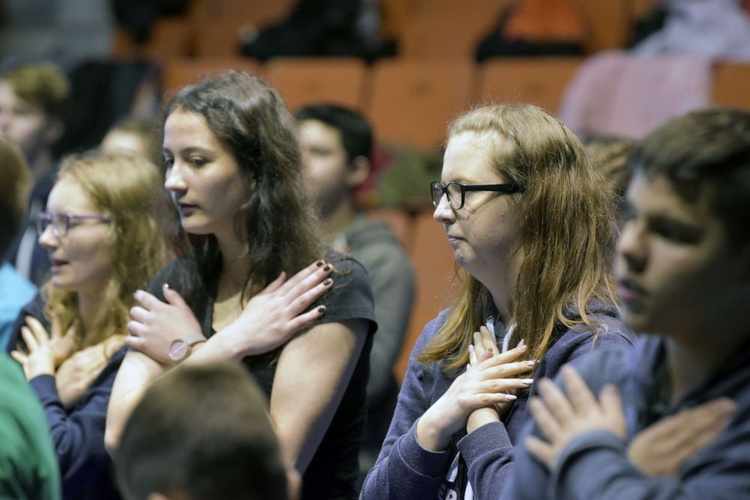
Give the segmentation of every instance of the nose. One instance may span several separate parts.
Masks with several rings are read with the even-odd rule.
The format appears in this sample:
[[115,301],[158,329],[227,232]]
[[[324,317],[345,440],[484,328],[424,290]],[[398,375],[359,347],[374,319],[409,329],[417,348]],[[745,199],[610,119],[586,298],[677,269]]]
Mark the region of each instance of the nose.
[[186,190],[187,186],[183,176],[181,168],[176,161],[173,165],[167,169],[166,173],[164,186],[167,190],[172,191],[182,191]]
[[634,221],[628,221],[623,226],[618,242],[617,249],[618,259],[622,260],[630,271],[637,272],[641,272],[645,269],[647,260],[647,254],[645,238],[642,227]]
[[53,250],[59,246],[59,239],[53,234],[52,223],[45,228],[45,229],[38,237],[39,244],[46,249]]
[[450,223],[455,221],[455,213],[449,204],[447,194],[443,193],[436,208],[435,209],[433,215],[434,220],[440,223]]

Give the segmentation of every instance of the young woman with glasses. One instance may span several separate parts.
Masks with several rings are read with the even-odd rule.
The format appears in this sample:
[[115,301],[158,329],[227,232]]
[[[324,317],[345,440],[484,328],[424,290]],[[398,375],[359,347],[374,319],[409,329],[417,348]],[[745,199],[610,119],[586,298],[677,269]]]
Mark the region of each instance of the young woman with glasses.
[[[303,477],[302,499],[356,499],[357,458],[366,411],[366,387],[375,322],[372,294],[364,268],[352,259],[328,252],[321,245],[321,233],[306,186],[294,121],[276,91],[254,76],[233,70],[183,88],[166,107],[163,148],[166,166],[165,185],[179,214],[183,246],[176,252],[179,257],[156,277],[148,291],[137,292],[138,307],[132,309],[127,344],[134,349],[126,356],[115,385],[107,423],[107,443],[114,448],[130,412],[151,382],[180,362],[200,364],[208,361],[232,359],[242,363],[254,376],[270,400],[270,413],[286,459]],[[307,269],[315,261],[303,281],[279,288],[279,275]],[[309,281],[315,283],[310,292],[295,301],[292,292]],[[261,291],[268,285],[283,291],[275,298]],[[312,310],[305,310],[325,291],[325,296]],[[313,319],[313,324],[297,335],[293,334]]]
[[426,326],[414,349],[391,426],[378,459],[364,483],[361,499],[497,498],[513,467],[513,447],[529,418],[526,407],[528,396],[536,391],[535,379],[555,375],[564,363],[575,362],[591,350],[613,345],[631,345],[635,338],[617,320],[610,266],[614,237],[612,209],[613,199],[589,163],[579,140],[555,118],[530,105],[484,106],[459,117],[450,127],[441,180],[431,185],[435,221],[443,225],[453,251],[462,285],[454,304]]
[[64,161],[47,203],[46,211],[38,215],[39,242],[48,252],[51,263],[51,275],[38,296],[20,312],[10,344],[13,356],[22,366],[46,413],[62,476],[64,498],[119,498],[110,470],[112,464],[104,446],[104,428],[111,389],[124,354],[121,350],[131,307],[136,304],[132,293],[145,285],[165,262],[165,246],[152,208],[160,190],[158,168],[146,160],[113,156],[73,156]]

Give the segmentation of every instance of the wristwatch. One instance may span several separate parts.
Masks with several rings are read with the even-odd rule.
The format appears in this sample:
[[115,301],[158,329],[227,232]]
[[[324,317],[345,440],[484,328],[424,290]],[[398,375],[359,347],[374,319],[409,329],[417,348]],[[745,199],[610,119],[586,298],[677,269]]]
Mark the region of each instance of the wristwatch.
[[183,338],[175,339],[170,345],[168,354],[169,358],[172,362],[177,363],[185,359],[191,352],[193,346],[199,343],[207,341],[207,339],[201,335],[194,335]]

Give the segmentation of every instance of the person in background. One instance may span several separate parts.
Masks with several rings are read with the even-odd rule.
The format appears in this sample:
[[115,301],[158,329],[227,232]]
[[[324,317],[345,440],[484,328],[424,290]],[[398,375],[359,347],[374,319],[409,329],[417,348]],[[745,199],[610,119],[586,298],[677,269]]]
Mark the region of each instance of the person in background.
[[25,160],[17,146],[0,136],[0,165],[2,172],[0,179],[0,219],[2,223],[2,231],[0,231],[0,248],[2,252],[0,260],[0,351],[5,351],[10,337],[13,325],[22,307],[32,299],[36,293],[36,287],[21,275],[5,259],[6,252],[12,245],[16,235],[25,222],[31,183],[31,177]]
[[577,498],[635,499],[670,498],[730,499],[746,497],[750,491],[750,226],[746,221],[750,208],[750,112],[716,108],[692,112],[673,119],[643,138],[628,159],[633,176],[626,194],[626,219],[618,245],[616,271],[623,318],[628,327],[642,334],[633,350],[594,353],[575,369],[564,370],[558,382],[540,380],[538,397],[530,402],[534,423],[524,446],[518,448],[516,475],[505,496],[512,499]]
[[40,242],[51,260],[51,277],[34,300],[23,308],[16,322],[9,346],[12,355],[22,366],[29,383],[43,406],[55,445],[66,499],[119,498],[110,470],[111,461],[104,446],[105,415],[114,379],[124,355],[122,348],[130,308],[135,305],[134,292],[147,283],[165,263],[165,245],[154,210],[160,187],[158,170],[150,162],[136,157],[91,155],[67,157],[62,163],[58,177],[50,194],[46,210],[37,215]]
[[33,282],[40,287],[48,277],[49,265],[45,250],[36,242],[36,216],[45,206],[55,178],[56,159],[53,147],[63,135],[66,111],[70,101],[71,89],[67,76],[53,64],[41,63],[12,67],[0,73],[0,134],[18,146],[26,159],[34,180],[29,202],[28,222],[23,228],[18,240],[10,252],[9,260],[21,275]]
[[139,155],[150,160],[156,165],[160,165],[162,161],[161,145],[158,139],[160,133],[156,124],[148,120],[134,119],[128,119],[117,123],[110,128],[99,145],[99,151],[106,154],[122,154]]
[[370,361],[370,377],[368,383],[368,410],[364,441],[360,454],[360,469],[363,477],[375,462],[392,417],[398,393],[398,385],[393,372],[408,326],[415,290],[415,279],[413,267],[401,244],[387,224],[371,220],[356,207],[355,191],[366,179],[370,172],[373,139],[371,126],[363,116],[354,110],[332,104],[304,106],[295,113],[299,124],[299,137],[303,161],[314,200],[323,220],[326,237],[338,251],[351,255],[365,267],[370,278],[374,295],[378,332],[373,343]]
[[[0,448],[0,498],[32,498],[44,500],[58,500],[61,496],[61,482],[56,458],[44,413],[38,400],[29,387],[19,366],[3,351],[0,355]],[[0,136],[0,262],[4,261],[18,227],[24,222],[30,183],[30,174],[19,148]],[[0,273],[0,326],[0,335],[5,336],[23,303],[10,304],[14,298],[23,298],[23,294],[31,292],[31,298],[35,292],[34,288],[17,276],[5,263]],[[13,319],[8,325],[8,314],[13,314]]]
[[364,481],[361,499],[497,498],[512,474],[514,450],[530,417],[527,411],[528,396],[537,392],[537,378],[555,375],[565,363],[579,363],[590,352],[614,346],[631,346],[635,337],[620,323],[615,305],[610,256],[614,245],[613,195],[587,158],[583,145],[561,122],[533,105],[482,106],[457,118],[449,128],[441,180],[431,184],[435,220],[443,226],[460,270],[461,288],[453,305],[425,327],[413,350],[391,426],[375,466]]
[[276,91],[252,74],[232,70],[182,88],[165,109],[163,150],[167,170],[165,185],[180,216],[181,240],[176,259],[153,280],[149,290],[136,293],[139,305],[132,310],[127,343],[131,348],[117,377],[108,413],[107,444],[114,451],[129,414],[149,384],[182,361],[193,363],[231,359],[244,364],[270,399],[270,413],[287,462],[303,475],[302,499],[356,499],[357,457],[364,427],[367,377],[372,339],[376,329],[372,293],[364,268],[354,260],[323,248],[315,209],[307,194],[294,120]]
[[117,454],[116,466],[118,483],[125,500],[210,500],[218,498],[226,500],[285,500],[296,498],[300,478],[292,468],[288,470],[283,459],[279,442],[268,414],[268,400],[248,372],[236,363],[218,362],[199,366],[183,366],[170,372],[152,384],[134,410],[125,427]]

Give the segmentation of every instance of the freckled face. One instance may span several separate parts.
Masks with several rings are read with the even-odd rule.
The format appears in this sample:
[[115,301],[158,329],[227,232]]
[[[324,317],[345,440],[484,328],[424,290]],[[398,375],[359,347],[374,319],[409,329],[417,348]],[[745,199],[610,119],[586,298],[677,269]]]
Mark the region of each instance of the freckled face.
[[[115,237],[112,223],[90,220],[72,221],[66,235],[58,238],[53,233],[51,225],[39,236],[39,243],[48,250],[51,262],[51,280],[55,287],[71,292],[96,294],[102,292],[113,275],[113,261],[115,253]],[[54,186],[48,199],[47,212],[54,213],[60,212],[81,215],[107,215],[95,206],[86,192],[72,179],[63,177]]]
[[[447,196],[443,196],[434,213],[434,219],[443,224],[457,263],[489,288],[498,282],[512,292],[522,258],[522,251],[514,251],[519,239],[519,217],[510,197],[493,192],[466,192],[464,206],[458,210],[453,210],[448,203]],[[449,140],[444,157],[441,179],[443,183],[456,182],[467,185],[486,184],[498,184],[508,182],[492,166],[488,141],[500,139],[470,132],[464,132],[453,137]]]
[[732,249],[724,224],[712,212],[707,193],[703,191],[695,202],[689,202],[680,197],[665,176],[648,177],[640,172],[633,177],[627,192],[625,221],[618,244],[616,271],[618,282],[618,294],[622,303],[623,319],[630,328],[639,332],[664,334],[676,338],[689,335],[704,335],[722,314],[730,314],[732,291],[743,290],[747,263],[742,253]]
[[165,123],[165,132],[163,148],[167,170],[165,184],[180,215],[182,226],[186,232],[194,234],[214,234],[220,239],[225,238],[238,239],[234,229],[236,216],[249,197],[251,181],[241,173],[235,158],[218,140],[201,114],[178,109],[170,114]]

